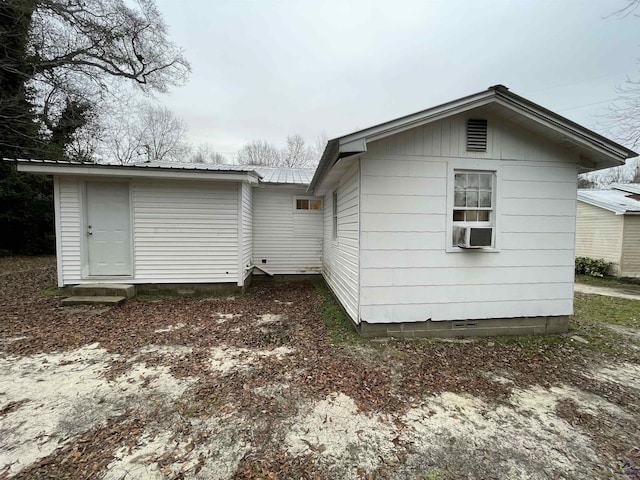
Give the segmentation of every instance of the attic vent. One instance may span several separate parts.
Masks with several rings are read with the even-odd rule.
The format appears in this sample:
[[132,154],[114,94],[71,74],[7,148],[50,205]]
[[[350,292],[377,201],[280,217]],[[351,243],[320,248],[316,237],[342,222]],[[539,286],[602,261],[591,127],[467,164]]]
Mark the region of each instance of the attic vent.
[[487,119],[468,119],[467,124],[467,151],[476,152],[486,152],[487,148]]

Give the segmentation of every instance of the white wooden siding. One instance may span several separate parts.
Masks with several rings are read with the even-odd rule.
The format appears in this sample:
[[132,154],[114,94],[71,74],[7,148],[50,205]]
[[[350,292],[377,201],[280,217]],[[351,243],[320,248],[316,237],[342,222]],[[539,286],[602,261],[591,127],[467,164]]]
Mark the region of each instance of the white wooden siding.
[[192,182],[136,180],[132,182],[133,200],[135,271],[135,283],[153,283],[238,282],[238,188],[237,183]]
[[622,246],[622,255],[620,276],[629,277],[640,277],[640,216],[632,215],[624,215],[624,232]]
[[[479,154],[465,151],[466,139],[465,116],[457,116],[371,143],[361,161],[361,215],[360,320],[374,323],[564,315],[571,314],[573,309],[573,273],[577,171],[574,154],[504,121],[489,116],[488,152]],[[483,169],[483,160],[489,160],[498,171],[496,210],[497,251],[445,252],[450,240],[447,235],[447,179],[450,161],[457,168]]]
[[357,161],[345,174],[337,186],[338,206],[338,216],[337,221],[338,227],[337,238],[333,239],[333,191],[324,196],[324,232],[323,255],[323,274],[328,284],[353,320],[359,324],[359,274],[360,196],[360,168]]
[[263,267],[272,274],[297,274],[320,273],[322,264],[322,211],[295,211],[295,196],[308,197],[305,190],[266,188],[257,187],[253,192],[253,263]]
[[622,252],[623,225],[624,217],[608,210],[591,205],[578,200],[577,205],[576,234],[576,256],[597,259],[603,259],[614,264],[613,268],[614,272],[619,272]]
[[61,274],[60,276],[64,285],[77,283],[81,281],[82,273],[82,253],[81,246],[82,234],[81,230],[83,225],[82,216],[80,181],[74,177],[58,177],[58,190],[59,196],[55,200],[59,205],[59,225],[57,229],[60,233],[60,238],[56,239],[59,244]]
[[247,268],[252,263],[253,239],[253,191],[249,183],[243,182],[241,187],[242,197],[242,252],[242,264],[243,274],[245,279],[249,272]]
[[[555,162],[559,159],[572,157],[577,160],[578,154],[551,142],[545,142],[536,134],[511,122],[506,121],[488,112],[478,113],[460,114],[397,134],[368,144],[368,153],[373,154],[412,156],[423,156],[486,159],[518,159],[523,161],[546,162]],[[488,119],[487,152],[466,152],[466,122],[467,118],[484,118]],[[548,178],[556,178],[552,172],[540,172],[536,175]],[[421,166],[411,166],[417,176],[424,176],[419,173]]]

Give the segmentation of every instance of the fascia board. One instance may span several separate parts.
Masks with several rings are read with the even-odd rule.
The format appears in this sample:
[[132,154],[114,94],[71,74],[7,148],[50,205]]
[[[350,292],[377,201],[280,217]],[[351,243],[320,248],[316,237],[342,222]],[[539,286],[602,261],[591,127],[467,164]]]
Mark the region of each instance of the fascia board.
[[174,169],[158,170],[144,169],[136,167],[110,168],[70,166],[22,163],[18,162],[17,167],[18,171],[29,173],[56,175],[62,175],[108,177],[143,178],[186,180],[246,181],[250,183],[257,183],[258,179],[249,173],[210,171],[187,171]]
[[625,159],[629,157],[628,153],[611,145],[607,146],[597,139],[585,132],[581,132],[559,120],[548,116],[541,112],[535,110],[510,98],[498,97],[495,101],[499,104],[512,110],[516,110],[521,115],[563,135],[570,141],[609,157],[616,161],[621,165],[624,165]]
[[[351,144],[363,139],[366,142],[378,140],[394,134],[440,120],[441,119],[473,109],[490,103],[495,95],[494,91],[488,91],[468,97],[404,117],[357,132],[339,138],[341,152],[348,150],[343,150],[343,145]],[[351,152],[356,153],[353,149]],[[366,149],[359,152],[366,151]]]

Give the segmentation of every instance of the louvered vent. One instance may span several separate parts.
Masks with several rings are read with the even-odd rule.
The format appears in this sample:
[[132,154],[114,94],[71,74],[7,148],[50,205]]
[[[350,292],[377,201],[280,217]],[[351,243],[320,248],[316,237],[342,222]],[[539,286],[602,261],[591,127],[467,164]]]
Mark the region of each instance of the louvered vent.
[[467,122],[467,151],[476,152],[486,152],[487,148],[487,119],[469,119]]

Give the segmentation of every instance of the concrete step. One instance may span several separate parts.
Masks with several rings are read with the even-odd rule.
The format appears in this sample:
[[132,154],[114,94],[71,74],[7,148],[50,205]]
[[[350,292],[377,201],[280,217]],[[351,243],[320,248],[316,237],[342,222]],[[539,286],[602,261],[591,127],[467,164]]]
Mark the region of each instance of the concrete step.
[[126,299],[133,298],[136,294],[136,288],[134,285],[122,284],[116,284],[97,283],[93,284],[83,284],[72,287],[72,295],[77,296],[122,296],[128,298]]
[[123,296],[111,296],[89,295],[87,296],[74,296],[66,298],[61,301],[61,305],[64,306],[78,305],[97,304],[108,305],[113,306],[120,305],[125,302],[127,298]]

